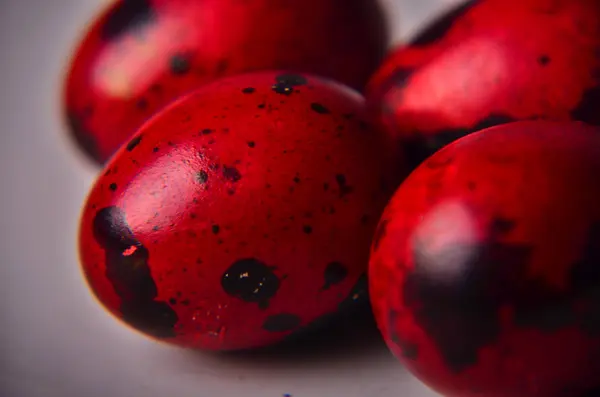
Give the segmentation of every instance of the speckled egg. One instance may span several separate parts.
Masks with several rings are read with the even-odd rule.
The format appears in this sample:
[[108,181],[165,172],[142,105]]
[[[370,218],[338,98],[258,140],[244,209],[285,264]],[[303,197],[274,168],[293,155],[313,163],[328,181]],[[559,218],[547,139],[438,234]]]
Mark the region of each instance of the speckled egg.
[[446,146],[425,161],[400,185],[383,214],[374,239],[369,270],[369,290],[378,325],[390,349],[416,376],[443,395],[450,397],[592,397],[599,394],[588,389],[600,386],[600,182],[600,128],[577,122],[521,121],[493,127],[466,136]]
[[413,168],[438,149],[463,136],[484,128],[517,120],[546,119],[561,121],[577,120],[600,126],[600,2],[596,0],[480,0],[465,2],[431,24],[407,45],[403,45],[392,52],[370,81],[367,96],[374,117],[399,143],[409,158]]
[[357,299],[365,292],[358,287],[367,267],[370,241],[378,218],[397,181],[398,170],[390,166],[386,140],[366,123],[362,96],[335,82],[308,75],[279,72],[263,72],[221,79],[185,96],[149,120],[110,161],[89,195],[81,219],[79,246],[82,266],[90,288],[103,306],[124,322],[143,333],[182,346],[212,350],[246,349],[278,342]]
[[132,134],[147,118],[179,96],[217,78],[262,69],[291,69],[332,78],[357,89],[362,88],[383,57],[387,44],[387,34],[377,2],[366,0],[121,0],[112,4],[96,18],[79,44],[70,64],[65,87],[64,109],[70,132],[81,148],[96,162],[104,163]]

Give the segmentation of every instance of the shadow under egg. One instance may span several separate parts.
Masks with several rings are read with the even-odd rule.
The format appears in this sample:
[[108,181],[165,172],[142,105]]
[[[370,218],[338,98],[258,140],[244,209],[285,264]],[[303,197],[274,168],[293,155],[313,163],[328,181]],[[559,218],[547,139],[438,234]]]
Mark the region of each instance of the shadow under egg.
[[215,352],[205,351],[189,351],[203,361],[208,360],[215,360],[228,366],[257,367],[265,367],[283,370],[309,366],[326,368],[334,362],[361,361],[370,357],[384,357],[389,354],[390,361],[394,361],[393,357],[387,348],[376,325],[369,301],[360,301],[351,307],[326,316],[295,332],[282,341],[276,344],[253,349]]

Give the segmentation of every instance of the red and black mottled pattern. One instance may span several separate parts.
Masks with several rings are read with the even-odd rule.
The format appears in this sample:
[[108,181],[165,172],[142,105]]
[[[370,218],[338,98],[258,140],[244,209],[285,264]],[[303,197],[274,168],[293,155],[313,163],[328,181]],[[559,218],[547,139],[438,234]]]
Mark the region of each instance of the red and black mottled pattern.
[[149,121],[113,157],[91,191],[81,219],[80,248],[82,267],[93,292],[108,310],[142,332],[182,346],[214,350],[247,349],[271,344],[331,322],[335,313],[351,311],[354,303],[364,300],[363,278],[368,262],[370,240],[387,199],[398,182],[398,170],[391,165],[386,137],[371,130],[364,121],[366,114],[361,95],[335,82],[311,76],[282,72],[263,72],[223,79],[210,84],[179,100]]
[[378,324],[391,350],[422,380],[443,394],[452,397],[574,397],[594,386],[600,386],[600,223],[600,128],[572,122],[524,121],[494,127],[472,134],[445,147],[421,164],[399,188],[382,216],[373,242],[370,266],[370,293]]
[[133,133],[149,117],[179,96],[220,77],[267,69],[290,69],[333,78],[357,89],[362,89],[383,58],[388,43],[387,34],[381,11],[375,2],[368,0],[246,0],[120,0],[111,5],[93,21],[73,56],[65,84],[65,111],[70,131],[80,148],[98,163],[104,163]]
[[148,263],[149,251],[133,235],[126,222],[125,215],[118,207],[110,206],[97,211],[93,221],[93,234],[98,245],[105,250],[105,275],[111,284],[115,292],[121,300],[121,305],[119,309],[125,321],[134,327],[153,336],[166,338],[175,336],[174,327],[178,320],[177,315],[167,302],[156,300],[157,294],[157,286],[152,277]]
[[399,47],[391,54],[372,78],[367,89],[367,98],[372,116],[391,135],[396,138],[414,167],[441,147],[469,133],[491,126],[518,120],[545,119],[560,121],[580,120],[598,126],[600,121],[600,2],[593,0],[526,0],[513,2],[504,0],[481,0],[466,2],[435,21],[409,44]]

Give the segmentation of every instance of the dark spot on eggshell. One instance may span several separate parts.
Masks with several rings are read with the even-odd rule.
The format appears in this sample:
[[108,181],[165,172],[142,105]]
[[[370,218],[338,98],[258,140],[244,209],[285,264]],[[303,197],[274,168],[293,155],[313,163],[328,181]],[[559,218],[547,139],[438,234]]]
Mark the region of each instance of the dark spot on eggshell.
[[579,121],[584,121],[589,124],[596,125],[600,125],[600,113],[598,110],[598,103],[600,103],[600,85],[597,85],[584,92],[579,103],[571,112],[571,119]]
[[[444,246],[432,248],[418,239],[414,240],[412,244],[413,267],[404,280],[403,300],[419,325],[433,340],[444,362],[451,371],[458,374],[477,364],[481,349],[496,342],[500,333],[499,310],[509,304],[515,310],[515,326],[539,329],[547,325],[548,316],[532,317],[531,297],[539,296],[542,286],[539,282],[528,278],[527,271],[533,249],[529,245],[503,243],[491,230],[486,241],[469,243],[447,241]],[[443,278],[428,269],[450,268],[450,264],[460,264],[461,272],[450,278]],[[525,279],[529,282],[525,284],[515,281]],[[528,319],[529,323],[521,323],[521,319]]]
[[517,120],[509,116],[498,114],[499,115],[492,114],[470,127],[450,129],[426,134],[416,134],[404,140],[402,145],[408,165],[413,169],[417,167],[430,156],[445,146],[473,132],[494,126],[516,121]]
[[297,315],[285,313],[268,316],[261,327],[268,332],[285,332],[292,331],[297,328],[301,325],[301,319]]
[[89,133],[84,126],[82,119],[73,112],[69,111],[66,116],[66,121],[69,128],[68,129],[77,145],[84,150],[84,152],[88,153],[95,159],[100,159],[100,156],[97,143],[93,135]]
[[276,76],[275,83],[272,87],[273,91],[279,94],[289,96],[294,92],[295,87],[307,84],[307,80],[304,76],[293,74],[284,74]]
[[538,62],[541,66],[545,66],[549,64],[551,60],[549,56],[545,55],[540,55],[537,60]]
[[509,233],[514,230],[516,226],[516,222],[512,220],[505,218],[497,217],[492,220],[490,228],[492,234],[496,236],[499,235],[505,235]]
[[134,150],[139,144],[142,140],[143,136],[141,135],[137,135],[136,137],[132,138],[126,146],[126,150],[130,152]]
[[223,168],[222,173],[223,171],[223,177],[227,180],[234,183],[238,182],[241,178],[241,174],[238,169],[232,166],[225,166],[224,164]]
[[201,170],[196,174],[196,178],[197,182],[201,184],[205,184],[208,182],[209,176],[207,172],[203,170]]
[[177,75],[182,75],[188,73],[191,67],[189,57],[185,54],[178,53],[172,56],[169,61],[169,68],[172,74]]
[[305,234],[311,234],[313,230],[311,226],[309,225],[304,225],[302,229]]
[[122,0],[113,7],[107,14],[103,25],[100,32],[102,39],[107,40],[114,40],[126,33],[137,30],[155,21],[156,16],[150,0]]
[[220,232],[220,226],[216,224],[215,224],[211,226],[211,229],[212,233],[216,235],[217,234]]
[[293,333],[286,337],[285,341],[292,344],[297,345],[306,341],[313,340],[320,337],[321,332],[325,329],[337,329],[344,330],[344,324],[350,325],[355,324],[357,318],[363,319],[371,322],[374,329],[375,325],[370,307],[367,288],[368,284],[366,275],[362,274],[357,278],[355,283],[348,293],[344,294],[337,293],[338,298],[342,300],[335,309],[320,316],[314,320],[298,329]]
[[328,114],[331,112],[326,107],[319,103],[312,103],[311,105],[311,109],[317,113],[322,114]]
[[243,89],[242,88],[242,93],[247,94],[251,94],[255,92],[256,90],[256,89],[252,87],[248,87]]
[[322,288],[324,290],[328,289],[333,285],[341,283],[348,275],[348,270],[346,266],[339,262],[335,261],[329,263],[326,267],[324,271],[324,284]]
[[369,129],[369,125],[366,121],[362,120],[359,120],[358,123],[359,129],[362,131],[368,131]]
[[139,241],[135,237],[126,221],[125,214],[121,209],[113,206],[103,208],[97,212],[93,220],[93,232],[95,240],[105,252],[106,277],[112,285],[115,292],[121,300],[120,310],[124,321],[139,330],[159,338],[175,337],[174,327],[178,320],[176,312],[165,302],[156,299],[158,294],[157,287],[148,264],[149,258],[149,253],[146,247]]
[[272,268],[268,266],[263,262],[255,258],[243,258],[235,261],[224,273],[221,280],[221,285],[223,289],[227,294],[248,302],[258,303],[260,308],[267,308],[269,299],[275,296],[280,286],[280,280],[274,273]]
[[205,128],[200,131],[202,135],[208,135],[214,132],[214,130],[213,129]]
[[338,186],[339,194],[342,197],[352,192],[353,188],[352,187],[348,185],[345,175],[341,174],[337,174],[335,177]]
[[456,19],[467,13],[471,8],[477,4],[478,0],[470,0],[455,8],[436,21],[428,28],[419,34],[411,41],[411,45],[418,46],[424,46],[432,44],[447,34],[452,27]]
[[148,106],[148,102],[146,99],[142,98],[141,98],[136,101],[136,106],[139,110],[143,111],[147,110]]
[[253,141],[248,141],[247,143],[248,147],[253,148],[255,147],[255,142]]
[[116,191],[118,187],[116,183],[112,183],[109,185],[109,189],[114,192],[115,191]]
[[216,73],[220,75],[221,74],[225,73],[228,70],[229,66],[229,61],[226,59],[222,59],[220,60],[219,60],[216,66]]

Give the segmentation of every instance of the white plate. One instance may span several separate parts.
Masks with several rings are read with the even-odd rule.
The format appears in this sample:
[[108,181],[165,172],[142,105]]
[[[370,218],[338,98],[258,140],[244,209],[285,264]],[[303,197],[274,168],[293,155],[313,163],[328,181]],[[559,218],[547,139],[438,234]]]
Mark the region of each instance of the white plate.
[[[99,0],[4,0],[0,12],[0,163],[1,192],[0,219],[3,232],[0,241],[0,341],[0,394],[4,397],[216,397],[221,396],[280,397],[287,393],[295,397],[431,397],[435,395],[405,372],[388,351],[373,328],[365,326],[346,339],[300,352],[284,351],[277,355],[215,357],[162,345],[140,336],[111,318],[92,298],[80,274],[74,245],[80,206],[97,171],[78,153],[67,139],[60,115],[60,91],[65,64],[85,25],[107,2]],[[457,0],[381,0],[388,12],[396,42],[414,32],[415,28]]]

